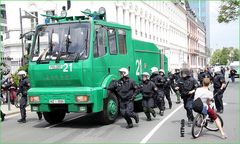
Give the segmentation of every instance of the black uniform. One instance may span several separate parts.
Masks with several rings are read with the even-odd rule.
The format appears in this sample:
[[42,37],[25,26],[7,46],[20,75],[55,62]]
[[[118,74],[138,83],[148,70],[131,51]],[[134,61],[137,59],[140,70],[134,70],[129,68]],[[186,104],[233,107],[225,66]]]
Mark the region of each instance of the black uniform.
[[223,97],[223,93],[221,92],[216,95],[215,94],[219,91],[220,91],[220,89],[223,83],[225,83],[225,79],[223,75],[219,72],[220,73],[216,73],[213,79],[214,94],[215,96],[214,97],[216,108],[218,112],[223,112],[223,103],[222,99]]
[[158,91],[154,97],[156,105],[157,105],[160,111],[159,113],[162,117],[163,116],[165,107],[163,106],[165,105],[164,98],[165,97],[164,93],[164,89],[165,79],[158,74],[157,73],[153,73],[150,78],[151,81],[155,83],[154,84],[158,87]]
[[140,94],[141,92],[143,96],[142,104],[143,106],[143,110],[145,114],[146,115],[148,120],[151,120],[151,117],[150,112],[155,118],[156,116],[154,109],[153,110],[154,105],[154,101],[153,97],[154,95],[158,90],[158,89],[155,84],[151,81],[149,80],[145,80],[147,81],[144,81],[140,84],[138,92],[139,90]]
[[203,75],[205,75],[204,71],[200,71],[198,75],[198,80],[200,84],[200,86],[204,86],[203,85],[202,83],[205,76]]
[[137,86],[133,80],[127,77],[124,77],[119,80],[115,82],[111,85],[108,88],[108,90],[114,91],[118,95],[120,103],[120,110],[121,114],[127,122],[128,123],[128,127],[132,127],[132,122],[131,118],[134,118],[137,124],[139,120],[138,117],[139,116],[135,113],[134,112],[134,107],[133,103],[135,94],[136,96],[136,91],[138,87]]
[[164,89],[164,93],[168,102],[170,110],[172,107],[172,103],[170,95],[171,87],[171,82],[169,78],[167,76],[166,78],[164,74],[163,76],[165,80]]
[[192,110],[192,105],[194,98],[194,94],[187,94],[191,91],[197,88],[198,87],[198,83],[197,82],[193,77],[189,76],[185,77],[187,78],[183,78],[181,77],[177,82],[179,89],[179,90],[181,94],[181,98],[183,99],[184,103],[184,107],[187,113],[187,116],[189,121],[193,121],[194,118]]
[[170,81],[170,85],[172,89],[175,93],[177,97],[177,102],[175,103],[180,103],[181,102],[180,99],[180,95],[179,91],[175,89],[176,85],[175,81],[176,82],[179,78],[178,76],[180,75],[178,73],[176,77],[175,74],[170,73],[169,72],[168,77]]
[[[22,95],[22,96],[20,100],[20,107],[21,119],[17,122],[26,122],[26,115],[27,99],[27,91],[28,91],[30,87],[30,83],[28,78],[26,77],[24,77],[24,78],[20,80],[19,85],[19,89],[17,93],[17,96],[20,92]],[[42,117],[42,113],[41,112],[37,112],[39,119],[43,118]]]

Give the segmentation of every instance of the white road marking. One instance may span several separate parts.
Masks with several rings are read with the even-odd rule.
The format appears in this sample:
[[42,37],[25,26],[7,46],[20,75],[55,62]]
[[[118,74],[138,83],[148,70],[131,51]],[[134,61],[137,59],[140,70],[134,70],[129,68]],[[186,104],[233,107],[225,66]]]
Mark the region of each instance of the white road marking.
[[70,121],[77,119],[86,115],[80,115],[80,116],[69,119],[60,123],[59,123],[52,125],[51,125],[47,127],[44,128],[47,129],[48,129],[56,126],[64,123]]
[[147,143],[147,142],[154,134],[169,118],[180,109],[183,107],[183,104],[182,104],[178,107],[166,117],[155,126],[146,136],[142,139],[140,143],[144,143],[143,144]]

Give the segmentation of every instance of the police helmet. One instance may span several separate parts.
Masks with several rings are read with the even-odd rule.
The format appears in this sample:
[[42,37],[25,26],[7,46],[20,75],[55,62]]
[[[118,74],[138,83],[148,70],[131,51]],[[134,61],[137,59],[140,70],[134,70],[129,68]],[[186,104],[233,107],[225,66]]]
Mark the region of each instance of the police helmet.
[[161,74],[161,71],[164,75],[165,73],[163,69],[160,69],[159,71]]
[[146,76],[147,80],[148,79],[150,78],[150,74],[147,72],[143,72],[142,76]]
[[151,70],[152,75],[154,73],[158,73],[158,68],[156,67],[152,67]]
[[186,77],[191,76],[191,73],[189,69],[185,68],[181,70],[181,77],[185,78]]
[[122,76],[128,76],[129,72],[127,68],[122,68],[118,70],[120,71],[119,72],[122,74],[124,75]]
[[18,74],[20,76],[24,76],[25,77],[27,75],[25,71],[23,70],[19,71]]

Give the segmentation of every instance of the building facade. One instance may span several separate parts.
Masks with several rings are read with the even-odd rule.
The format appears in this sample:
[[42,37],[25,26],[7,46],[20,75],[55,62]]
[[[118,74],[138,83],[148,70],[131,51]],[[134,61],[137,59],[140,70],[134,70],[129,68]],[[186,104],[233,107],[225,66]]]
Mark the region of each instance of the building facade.
[[187,22],[188,44],[188,61],[189,67],[193,69],[204,68],[207,64],[207,56],[208,58],[207,52],[208,54],[206,43],[206,29],[203,22],[201,22],[195,14],[190,7],[187,7]]
[[[188,47],[187,18],[186,14],[187,14],[185,3],[177,1],[176,2],[168,1],[105,1],[104,3],[100,1],[72,1],[72,6],[68,12],[68,16],[75,15],[84,15],[80,12],[83,11],[87,8],[93,11],[97,11],[101,7],[105,7],[107,11],[106,12],[106,17],[108,22],[112,22],[119,23],[125,25],[131,26],[132,30],[132,38],[145,41],[155,43],[161,52],[162,51],[168,58],[169,64],[169,68],[172,69],[181,68],[184,64],[188,63],[189,52]],[[22,2],[19,6],[22,10],[26,10],[31,13],[38,17],[38,23],[44,23],[46,17],[43,17],[39,14],[45,14],[49,12],[53,14],[60,15],[63,5],[66,6],[66,2],[60,1],[56,2],[52,1],[47,1],[43,2]],[[17,63],[21,57],[21,42],[19,39],[20,30],[19,17],[14,22],[10,21],[8,33],[9,35],[8,39],[6,39],[4,44],[8,55],[17,59],[12,63]],[[34,29],[36,21],[31,19],[23,19],[23,26],[24,32]],[[16,7],[12,8],[11,6],[12,2],[8,2],[11,13],[7,13],[7,16],[10,17],[19,16],[19,11]]]
[[[209,11],[209,1],[207,0],[189,0],[188,2],[189,6],[201,22],[203,22],[204,25],[206,29],[206,49],[207,53],[210,52],[210,28]],[[210,59],[207,59],[207,60],[209,64]]]

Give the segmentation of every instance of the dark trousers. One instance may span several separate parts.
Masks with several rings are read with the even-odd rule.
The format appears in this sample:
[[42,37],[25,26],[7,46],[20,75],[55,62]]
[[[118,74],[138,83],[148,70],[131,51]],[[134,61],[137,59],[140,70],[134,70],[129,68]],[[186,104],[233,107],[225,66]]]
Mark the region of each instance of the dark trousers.
[[194,118],[192,110],[193,98],[191,97],[185,97],[187,98],[183,98],[184,105],[185,111],[186,109],[188,120],[194,121],[193,120]]
[[[217,111],[220,111],[224,109],[223,104],[223,99],[222,101],[223,95],[223,93],[220,93],[215,96],[214,97],[216,107]],[[217,92],[221,89],[214,89],[214,96]]]
[[26,112],[27,100],[27,96],[22,96],[20,100],[20,109],[21,117],[22,119],[26,119]]
[[143,110],[145,114],[147,117],[147,118],[151,118],[151,117],[150,113],[154,114],[155,112],[153,108],[154,106],[154,100],[151,96],[150,98],[143,98],[142,102]]
[[132,122],[131,118],[132,118],[136,119],[137,117],[135,113],[134,112],[134,106],[133,101],[127,100],[128,101],[124,101],[120,100],[120,112],[121,114],[128,124],[132,124]]
[[231,79],[234,84],[235,80],[235,75],[232,75],[231,78]]
[[166,90],[165,92],[164,90],[164,93],[168,102],[169,106],[172,106],[172,103],[170,95],[170,90]]
[[165,107],[164,97],[165,97],[164,93],[162,90],[161,92],[157,92],[159,93],[155,96],[155,102],[160,111],[164,111]]

